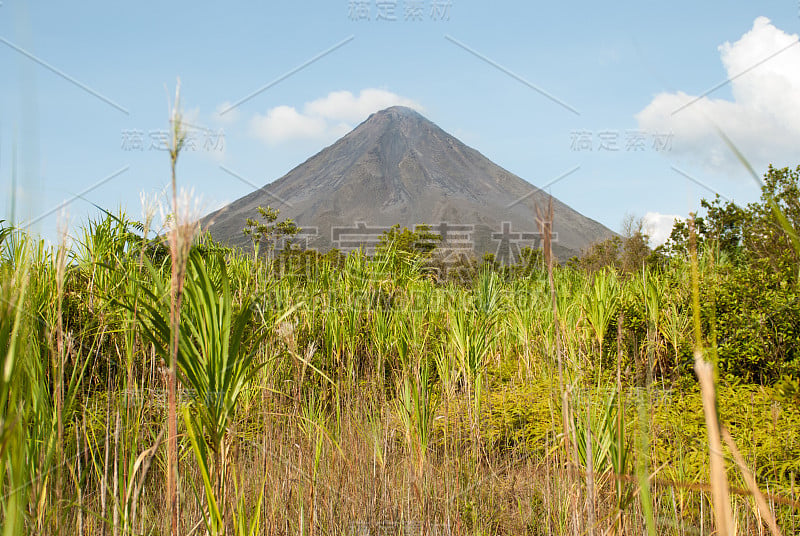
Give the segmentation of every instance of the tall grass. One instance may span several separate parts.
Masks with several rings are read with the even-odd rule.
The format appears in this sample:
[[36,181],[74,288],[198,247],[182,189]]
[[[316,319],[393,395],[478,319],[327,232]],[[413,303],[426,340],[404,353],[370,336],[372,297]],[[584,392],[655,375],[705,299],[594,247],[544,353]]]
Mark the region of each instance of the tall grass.
[[[386,260],[357,259],[340,272],[321,264],[316,277],[275,277],[261,260],[196,251],[188,256],[178,341],[176,411],[183,417],[178,424],[178,527],[212,533],[401,531],[578,534],[593,532],[684,534],[720,526],[707,515],[712,481],[699,425],[685,416],[702,413],[704,394],[647,381],[647,371],[661,375],[649,362],[674,361],[674,346],[652,345],[655,336],[684,345],[691,341],[667,337],[666,320],[647,321],[650,335],[635,341],[618,314],[610,312],[602,343],[587,316],[597,279],[553,266],[552,275],[558,316],[554,317],[549,287],[541,276],[508,281],[490,271],[479,274],[472,286],[439,285],[410,268],[399,284],[384,268]],[[170,257],[157,257],[150,242],[125,231],[133,225],[120,215],[89,225],[75,256],[68,257],[58,286],[58,249],[50,252],[16,231],[3,232],[3,423],[0,443],[4,528],[7,533],[70,531],[160,535],[169,532],[171,509],[163,481],[168,473],[169,397],[164,385],[171,336]],[[797,408],[781,407],[782,419],[774,421],[768,388],[750,394],[765,403],[738,397],[716,398],[724,416],[748,406],[752,424],[730,427],[731,438],[742,445],[739,462],[727,465],[733,523],[741,532],[754,531],[773,517],[776,527],[790,527],[793,515],[789,472],[764,472],[758,466],[792,464],[800,449],[793,435],[800,423]],[[651,311],[640,276],[614,283],[625,310]],[[685,310],[688,293],[661,293],[661,314]],[[62,299],[62,354],[56,337],[58,299]],[[563,391],[558,384],[557,340],[563,353]],[[53,470],[63,458],[62,488]],[[756,488],[765,499],[748,508],[751,498]],[[735,467],[753,467],[739,478],[730,471]],[[668,275],[646,274],[671,287]],[[702,262],[698,262],[698,285],[703,285]],[[247,274],[261,273],[257,287]],[[618,377],[610,373],[615,353]],[[764,451],[767,434],[775,447]]]
[[[605,270],[591,275],[556,263],[551,250],[552,208],[539,216],[545,244],[545,267],[521,277],[484,266],[465,284],[431,279],[422,259],[390,245],[373,259],[351,254],[341,267],[325,260],[277,268],[277,261],[224,249],[195,238],[195,227],[177,190],[176,166],[182,143],[177,93],[171,153],[172,211],[163,242],[149,238],[150,216],[141,223],[111,212],[77,230],[76,248],[48,247],[22,232],[0,226],[0,508],[3,534],[565,534],[684,534],[791,533],[800,511],[792,476],[800,470],[800,408],[776,401],[771,386],[730,385],[714,374],[714,337],[700,325],[700,291],[715,283],[714,251],[693,251],[692,260],[663,273],[645,269],[629,277]],[[686,380],[687,348],[693,348],[697,383]]]

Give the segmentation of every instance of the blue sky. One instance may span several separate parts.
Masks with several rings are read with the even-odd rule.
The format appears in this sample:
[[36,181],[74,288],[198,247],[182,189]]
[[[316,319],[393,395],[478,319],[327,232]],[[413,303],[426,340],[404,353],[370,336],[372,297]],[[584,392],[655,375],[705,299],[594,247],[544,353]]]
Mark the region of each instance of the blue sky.
[[[185,151],[179,163],[179,184],[193,189],[207,212],[274,180],[337,139],[373,111],[394,104],[410,104],[447,131],[534,185],[543,186],[572,171],[547,190],[580,212],[618,230],[625,215],[648,216],[655,234],[663,233],[674,214],[684,216],[713,191],[743,204],[758,199],[759,189],[720,141],[713,124],[726,131],[761,175],[768,165],[800,165],[800,46],[795,46],[800,20],[799,0],[748,2],[588,2],[554,3],[423,0],[242,3],[138,2],[119,7],[103,2],[37,4],[6,0],[0,2],[0,135],[1,219],[33,222],[32,229],[53,240],[64,202],[72,232],[97,212],[93,204],[141,217],[140,193],[156,194],[169,182],[168,154],[158,149],[159,137],[168,127],[168,111],[178,77],[181,81],[183,112],[192,125],[195,150]],[[219,113],[252,94],[250,98],[224,114]]]

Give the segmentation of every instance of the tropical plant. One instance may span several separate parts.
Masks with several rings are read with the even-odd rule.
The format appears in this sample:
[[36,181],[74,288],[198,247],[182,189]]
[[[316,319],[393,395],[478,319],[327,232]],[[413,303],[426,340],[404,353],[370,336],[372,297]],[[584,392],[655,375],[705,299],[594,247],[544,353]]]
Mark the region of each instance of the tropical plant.
[[[177,360],[182,383],[190,388],[193,396],[189,405],[184,408],[184,418],[195,455],[202,474],[208,509],[208,526],[215,533],[225,530],[225,476],[228,448],[226,440],[238,400],[260,367],[255,355],[256,344],[265,337],[265,331],[251,322],[253,311],[250,301],[245,300],[236,311],[224,262],[219,263],[218,281],[214,281],[201,256],[194,252],[189,258],[179,336]],[[162,288],[158,293],[142,288],[144,298],[141,302],[143,333],[166,360],[171,333],[168,312],[163,299],[166,290]],[[156,273],[153,280],[158,281]]]
[[615,273],[602,269],[594,274],[592,283],[584,297],[583,310],[592,329],[598,345],[597,384],[599,388],[602,372],[603,344],[611,319],[616,316],[620,299],[620,289]]
[[[272,253],[281,242],[288,240],[287,244],[291,245],[290,239],[296,235],[302,230],[290,219],[283,221],[277,222],[280,211],[269,206],[265,208],[258,206],[257,210],[263,222],[253,218],[247,218],[243,234],[251,239],[253,245],[255,258],[258,257],[260,246],[263,241],[267,244],[267,253],[271,259]],[[292,248],[286,247],[287,251]]]

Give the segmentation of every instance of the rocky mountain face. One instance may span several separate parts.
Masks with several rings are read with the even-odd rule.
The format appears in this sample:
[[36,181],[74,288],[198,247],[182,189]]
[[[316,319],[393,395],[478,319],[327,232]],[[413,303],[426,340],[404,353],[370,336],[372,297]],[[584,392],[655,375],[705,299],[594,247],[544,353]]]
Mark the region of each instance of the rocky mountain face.
[[[361,247],[371,252],[383,231],[395,223],[411,228],[419,224],[428,224],[443,237],[442,248],[447,253],[473,252],[479,256],[486,252],[494,253],[502,262],[513,262],[522,247],[540,245],[537,221],[537,205],[545,216],[551,196],[494,163],[477,151],[467,146],[413,110],[403,107],[393,107],[375,113],[351,132],[275,181],[206,216],[201,223],[216,240],[235,245],[249,245],[249,239],[242,233],[246,219],[258,217],[257,206],[270,206],[280,210],[280,219],[292,218],[303,230],[297,241],[300,245],[323,252],[333,247],[346,251]],[[554,253],[562,262],[593,243],[613,235],[611,230],[553,198]]]

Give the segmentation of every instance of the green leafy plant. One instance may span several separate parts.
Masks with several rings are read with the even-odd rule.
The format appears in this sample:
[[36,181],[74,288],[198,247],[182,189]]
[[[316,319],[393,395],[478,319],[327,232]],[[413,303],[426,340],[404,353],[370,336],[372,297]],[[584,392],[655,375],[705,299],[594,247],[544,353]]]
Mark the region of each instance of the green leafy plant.
[[291,219],[277,222],[280,210],[268,206],[265,208],[260,206],[256,208],[262,221],[252,218],[247,219],[243,234],[251,239],[254,249],[254,254],[257,259],[262,241],[267,244],[267,254],[271,257],[274,250],[281,240],[290,239],[298,234],[302,230]]
[[597,384],[599,385],[601,380],[602,368],[603,344],[611,319],[615,317],[619,306],[620,290],[616,275],[612,272],[602,269],[594,274],[592,283],[584,297],[583,308],[598,344]]
[[[217,534],[224,529],[225,469],[227,461],[227,448],[226,439],[238,400],[261,365],[255,358],[255,347],[265,334],[264,329],[259,329],[251,323],[253,309],[247,300],[237,308],[233,302],[225,265],[219,262],[219,282],[215,283],[200,255],[194,252],[189,258],[177,358],[182,382],[192,389],[193,398],[184,410],[184,419],[203,480],[209,512],[209,530]],[[145,299],[142,304],[143,333],[163,355],[167,352],[170,333],[167,311],[163,299],[158,294],[143,288]]]

